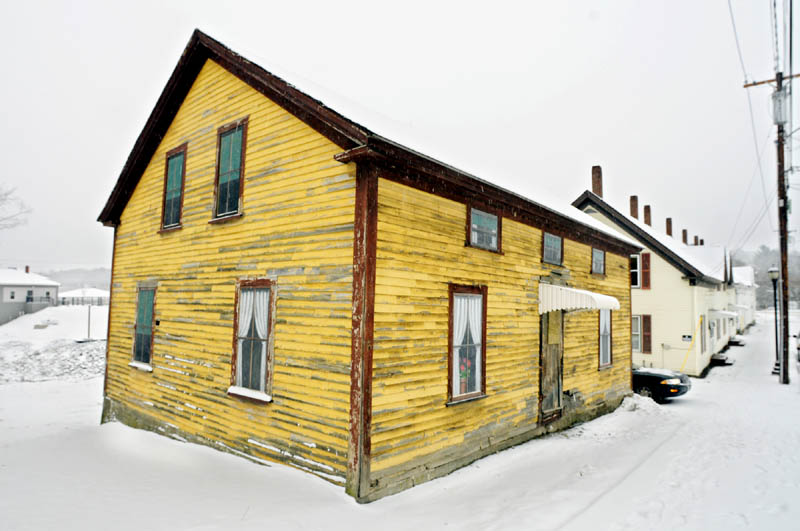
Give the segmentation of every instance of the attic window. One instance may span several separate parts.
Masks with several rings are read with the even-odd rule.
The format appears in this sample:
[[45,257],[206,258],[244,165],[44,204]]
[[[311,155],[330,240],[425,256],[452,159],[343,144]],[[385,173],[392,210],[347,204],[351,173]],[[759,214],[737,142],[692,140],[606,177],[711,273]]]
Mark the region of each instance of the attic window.
[[500,241],[501,219],[499,216],[485,212],[476,208],[469,208],[468,235],[468,245],[492,251],[500,251]]
[[244,118],[236,122],[222,127],[218,131],[217,166],[215,185],[215,218],[230,217],[240,213],[241,209],[242,185],[242,177],[244,165],[248,119]]

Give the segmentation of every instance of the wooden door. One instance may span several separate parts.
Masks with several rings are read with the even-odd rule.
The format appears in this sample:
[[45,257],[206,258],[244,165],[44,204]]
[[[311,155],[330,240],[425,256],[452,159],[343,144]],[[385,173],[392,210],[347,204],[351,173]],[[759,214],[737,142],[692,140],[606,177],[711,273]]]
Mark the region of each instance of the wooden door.
[[563,312],[555,311],[542,314],[540,324],[541,330],[540,345],[540,419],[545,422],[559,413],[562,406],[562,369],[563,347]]

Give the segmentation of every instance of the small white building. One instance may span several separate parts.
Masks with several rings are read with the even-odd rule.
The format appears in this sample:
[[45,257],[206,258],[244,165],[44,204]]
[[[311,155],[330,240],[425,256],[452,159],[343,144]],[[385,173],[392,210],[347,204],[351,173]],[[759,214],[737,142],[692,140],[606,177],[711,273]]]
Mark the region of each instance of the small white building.
[[574,206],[634,240],[644,248],[641,253],[631,256],[630,266],[632,318],[632,357],[634,365],[671,369],[695,376],[700,375],[710,363],[712,357],[726,349],[731,338],[737,331],[738,313],[731,310],[736,302],[730,271],[730,261],[727,251],[722,247],[699,245],[689,245],[686,230],[681,240],[672,236],[672,218],[667,218],[664,232],[653,229],[650,205],[644,206],[643,219],[639,219],[638,197],[631,195],[630,214],[626,214],[613,207],[602,198],[602,177],[599,166],[593,169],[593,191],[586,191],[573,202]]
[[756,290],[758,286],[755,282],[755,274],[753,266],[738,266],[732,268],[732,273],[735,291],[735,303],[732,310],[737,312],[739,316],[739,322],[738,331],[742,332],[750,326],[755,323],[756,297]]
[[0,269],[0,325],[26,313],[32,313],[56,303],[58,296],[59,283],[41,275],[30,273],[29,268],[26,266],[24,271],[15,269]]
[[58,297],[59,304],[64,305],[84,305],[88,304],[95,305],[108,305],[110,295],[109,291],[96,288],[81,288],[77,289],[61,292]]

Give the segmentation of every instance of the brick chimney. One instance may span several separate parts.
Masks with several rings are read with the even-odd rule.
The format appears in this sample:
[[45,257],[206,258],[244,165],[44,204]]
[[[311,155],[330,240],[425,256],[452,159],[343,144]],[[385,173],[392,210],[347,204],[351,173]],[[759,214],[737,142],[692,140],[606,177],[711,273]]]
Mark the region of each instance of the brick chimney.
[[638,219],[638,196],[634,195],[633,195],[631,196],[630,197],[630,215],[635,218]]
[[672,236],[672,218],[666,218],[666,231],[667,235]]
[[687,229],[683,229],[682,232],[682,240],[684,244],[688,245],[688,233]]
[[651,224],[651,209],[650,205],[645,205],[644,208],[644,223],[649,226],[653,226]]
[[592,167],[592,192],[599,197],[603,197],[602,188],[602,170],[600,165],[596,165]]
[[696,234],[694,237],[693,245],[698,246],[699,244],[699,238]]
[[25,266],[25,271],[26,273],[30,273],[30,269],[28,265]]

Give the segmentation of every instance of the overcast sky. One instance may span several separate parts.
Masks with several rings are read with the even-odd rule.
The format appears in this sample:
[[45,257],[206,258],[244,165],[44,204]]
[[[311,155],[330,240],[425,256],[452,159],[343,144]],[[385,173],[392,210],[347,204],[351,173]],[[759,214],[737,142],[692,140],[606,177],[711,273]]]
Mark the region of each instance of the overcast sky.
[[[0,59],[5,69],[0,89],[1,184],[13,187],[32,210],[27,225],[0,232],[0,266],[30,266],[39,271],[73,267],[110,266],[112,231],[96,221],[139,134],[194,28],[199,28],[265,68],[294,73],[299,86],[304,78],[417,130],[445,163],[480,172],[480,177],[535,199],[540,194],[570,202],[590,186],[591,165],[603,165],[605,199],[626,212],[629,194],[638,194],[640,205],[652,204],[654,225],[663,230],[665,217],[673,216],[675,227],[731,248],[777,247],[775,146],[768,87],[750,88],[765,181],[760,180],[743,81],[726,0],[476,2],[359,2],[159,2],[3,2],[0,12]],[[774,75],[769,1],[732,0],[745,63],[750,79],[768,79]],[[747,230],[765,207],[764,190],[772,203],[769,213],[746,241]],[[794,188],[795,209],[800,209],[800,198]]]

